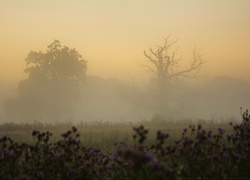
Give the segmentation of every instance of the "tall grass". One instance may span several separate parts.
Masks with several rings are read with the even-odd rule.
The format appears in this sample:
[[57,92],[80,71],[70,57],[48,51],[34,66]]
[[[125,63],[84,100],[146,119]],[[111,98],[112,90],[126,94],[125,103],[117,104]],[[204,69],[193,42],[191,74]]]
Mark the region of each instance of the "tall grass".
[[[193,124],[183,128],[179,125],[169,126],[167,125],[156,130],[155,127],[148,129],[141,125],[133,128],[133,133],[131,131],[123,137],[122,130],[127,133],[130,126],[105,126],[100,128],[101,125],[95,126],[82,125],[77,128],[75,127],[61,134],[60,138],[53,139],[53,134],[49,131],[43,132],[35,129],[31,133],[29,143],[14,140],[10,137],[4,136],[0,139],[0,177],[4,179],[125,179],[188,179],[219,179],[242,178],[246,179],[250,177],[250,117],[247,110],[242,117],[242,122],[238,123],[229,123],[227,130],[213,126],[212,130],[205,128],[199,124]],[[94,146],[98,147],[98,141],[101,146],[104,144],[114,147],[106,151],[93,147]],[[11,124],[12,131],[16,133],[15,125]],[[180,131],[180,135],[172,135],[172,133],[176,134]],[[58,132],[57,126],[53,132]],[[28,131],[32,128],[28,125]],[[100,139],[95,139],[98,135]],[[123,138],[122,142],[118,142]]]

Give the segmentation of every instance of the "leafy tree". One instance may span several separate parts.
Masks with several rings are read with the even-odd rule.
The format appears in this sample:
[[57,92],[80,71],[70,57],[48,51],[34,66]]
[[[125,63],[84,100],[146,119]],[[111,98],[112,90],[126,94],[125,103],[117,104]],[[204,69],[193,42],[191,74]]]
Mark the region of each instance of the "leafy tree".
[[66,46],[62,47],[60,41],[56,40],[51,44],[49,45],[46,53],[40,52],[31,51],[28,55],[26,59],[26,64],[27,66],[24,72],[29,73],[29,78],[36,81],[51,80],[75,80],[80,81],[84,79],[86,75],[87,66],[86,63],[87,63],[78,52],[74,49],[70,49]]
[[[52,44],[49,45],[46,52],[41,52],[31,51],[26,58],[26,67],[24,72],[28,74],[28,78],[20,82],[18,88],[18,96],[16,100],[6,100],[5,108],[9,113],[7,114],[18,114],[19,119],[34,121],[34,120],[43,121],[52,121],[50,120],[58,121],[61,119],[73,119],[73,114],[72,112],[75,105],[81,98],[81,88],[86,77],[87,63],[77,51],[61,45],[59,41],[55,40]],[[17,112],[17,108],[18,112],[10,113],[12,110]]]

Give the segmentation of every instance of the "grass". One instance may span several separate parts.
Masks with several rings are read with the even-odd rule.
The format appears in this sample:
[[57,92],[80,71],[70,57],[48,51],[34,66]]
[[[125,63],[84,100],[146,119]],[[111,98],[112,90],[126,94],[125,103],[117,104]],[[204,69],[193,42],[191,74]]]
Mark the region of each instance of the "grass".
[[[91,123],[80,123],[76,125],[78,131],[81,135],[80,139],[82,143],[86,146],[95,148],[109,153],[113,151],[115,143],[122,142],[133,143],[132,135],[131,130],[134,126],[138,126],[141,124],[145,125],[149,130],[149,131],[145,144],[152,144],[156,137],[155,132],[159,130],[170,133],[171,135],[169,139],[170,142],[175,140],[181,137],[182,130],[190,125],[191,121],[187,120],[187,121],[184,120],[176,122],[169,122],[162,120],[157,122],[153,121],[145,121],[138,123],[133,124],[131,123],[114,123],[98,121]],[[0,125],[0,137],[4,136],[8,136],[17,142],[22,143],[33,143],[33,139],[30,135],[33,130],[46,131],[50,131],[53,135],[50,140],[53,142],[55,142],[61,138],[61,134],[71,128],[74,125],[70,123],[46,124],[40,123],[29,124],[5,123]],[[199,120],[198,122],[201,122],[204,129],[209,129],[213,131],[217,130],[218,126],[218,123],[212,122],[207,123],[203,120]],[[232,132],[232,128],[228,125],[229,119],[228,122],[224,121],[225,122],[219,124],[222,127],[229,133]],[[196,125],[197,123],[192,123],[192,125]]]
[[[68,124],[50,125],[19,125],[11,123],[2,125],[0,129],[3,136],[0,140],[0,176],[4,179],[96,179],[117,179],[121,180],[136,179],[146,180],[157,179],[236,179],[247,179],[250,175],[249,171],[250,165],[250,116],[247,111],[243,115],[243,120],[239,123],[233,123],[223,124],[223,129],[218,127],[218,124],[197,124],[189,125],[160,122],[156,123],[144,122],[148,126],[136,125],[132,128],[131,124],[80,124],[70,130],[64,130],[68,128]],[[30,130],[38,126],[41,130]],[[50,130],[45,132],[41,131],[46,128]],[[7,132],[9,136],[4,136]]]

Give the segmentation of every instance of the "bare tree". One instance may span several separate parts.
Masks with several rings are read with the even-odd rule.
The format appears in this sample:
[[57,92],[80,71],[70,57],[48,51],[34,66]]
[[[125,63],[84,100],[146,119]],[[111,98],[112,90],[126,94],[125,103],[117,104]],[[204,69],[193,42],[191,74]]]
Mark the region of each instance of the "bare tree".
[[172,50],[177,42],[177,39],[173,41],[170,41],[170,35],[166,38],[164,38],[164,44],[161,46],[157,46],[157,48],[155,49],[149,48],[149,52],[145,51],[144,50],[144,54],[147,59],[150,63],[150,65],[142,64],[139,65],[143,67],[144,67],[151,72],[155,76],[158,81],[158,85],[162,86],[163,85],[170,82],[172,80],[179,77],[194,78],[199,71],[202,66],[205,62],[204,60],[203,62],[203,55],[199,49],[194,49],[192,53],[192,60],[190,65],[191,66],[185,69],[179,70],[178,69],[179,65],[180,67],[180,62],[182,58],[178,51],[178,48],[175,48],[175,50]]
[[142,67],[149,71],[153,76],[156,80],[157,86],[157,91],[154,91],[155,93],[153,98],[157,105],[157,112],[170,116],[175,112],[181,110],[183,105],[182,98],[184,92],[178,87],[172,86],[172,82],[179,78],[193,78],[197,77],[197,74],[202,67],[205,62],[203,59],[203,55],[200,49],[195,49],[193,50],[191,59],[190,66],[185,68],[181,67],[180,66],[183,59],[176,46],[177,39],[171,41],[171,34],[166,38],[164,38],[164,43],[160,46],[156,46],[156,48],[149,48],[148,52],[145,49],[144,54],[148,63],[140,64],[138,65]]

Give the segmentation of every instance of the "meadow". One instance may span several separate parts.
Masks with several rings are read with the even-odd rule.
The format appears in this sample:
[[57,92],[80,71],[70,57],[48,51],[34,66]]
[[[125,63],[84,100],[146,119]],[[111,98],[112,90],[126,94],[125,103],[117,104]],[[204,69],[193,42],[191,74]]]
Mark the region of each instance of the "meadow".
[[228,119],[222,122],[206,121],[197,121],[185,120],[177,122],[163,120],[145,121],[134,123],[115,123],[98,121],[90,123],[81,123],[74,125],[70,123],[52,124],[35,123],[33,124],[25,124],[5,123],[0,126],[0,171],[0,177],[4,179],[125,179],[200,179],[249,179],[250,157],[250,116],[247,111],[242,115],[242,119],[240,122],[233,119]]

